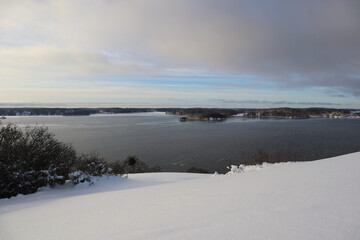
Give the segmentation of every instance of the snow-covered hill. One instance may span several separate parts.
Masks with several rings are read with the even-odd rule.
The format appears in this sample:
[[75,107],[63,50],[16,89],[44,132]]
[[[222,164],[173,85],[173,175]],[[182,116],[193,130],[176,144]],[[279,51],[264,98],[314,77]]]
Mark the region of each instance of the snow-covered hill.
[[117,177],[103,178],[90,187],[86,183],[79,186],[45,190],[35,194],[0,200],[0,239],[165,239],[327,239],[360,239],[360,152],[347,155],[311,162],[281,164],[247,169],[241,173],[229,175],[209,175],[178,173],[135,174],[126,179]]

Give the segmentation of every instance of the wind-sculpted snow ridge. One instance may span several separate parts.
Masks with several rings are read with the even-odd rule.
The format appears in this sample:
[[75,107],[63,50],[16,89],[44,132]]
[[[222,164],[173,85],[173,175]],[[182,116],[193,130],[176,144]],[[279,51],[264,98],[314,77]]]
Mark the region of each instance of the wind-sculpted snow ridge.
[[237,166],[231,169],[233,173],[243,172],[239,174],[220,175],[213,177],[209,174],[171,173],[129,174],[128,178],[115,177],[99,178],[93,185],[83,184],[44,191],[33,194],[0,200],[0,240],[43,239],[129,239],[133,240],[152,239],[192,239],[196,240],[227,239],[288,239],[292,240],[315,239],[325,240],[346,239],[360,239],[360,152],[318,161],[272,164],[265,164],[257,166]]

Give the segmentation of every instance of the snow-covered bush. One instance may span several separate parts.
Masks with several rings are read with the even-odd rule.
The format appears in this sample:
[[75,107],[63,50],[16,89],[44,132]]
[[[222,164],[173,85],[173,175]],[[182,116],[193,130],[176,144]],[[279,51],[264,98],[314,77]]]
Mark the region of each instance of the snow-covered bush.
[[82,154],[77,160],[74,165],[74,167],[75,171],[70,174],[70,179],[75,186],[76,184],[86,182],[92,183],[93,176],[94,177],[100,177],[104,175],[112,175],[112,169],[110,168],[108,163],[102,158],[101,158],[96,154]]
[[83,155],[79,157],[75,164],[76,171],[77,170],[82,171],[82,172],[91,176],[100,176],[104,175],[109,174],[109,167],[105,160],[101,158],[96,154],[83,154]]
[[75,185],[81,183],[87,182],[92,183],[92,176],[81,171],[75,171],[71,173],[70,172],[69,177],[71,182]]
[[0,198],[8,198],[20,194],[27,194],[36,192],[40,188],[46,186],[54,187],[57,184],[63,184],[69,178],[69,174],[77,158],[76,153],[72,146],[63,143],[54,138],[54,134],[50,133],[46,127],[28,127],[23,130],[16,125],[12,124],[0,127]]

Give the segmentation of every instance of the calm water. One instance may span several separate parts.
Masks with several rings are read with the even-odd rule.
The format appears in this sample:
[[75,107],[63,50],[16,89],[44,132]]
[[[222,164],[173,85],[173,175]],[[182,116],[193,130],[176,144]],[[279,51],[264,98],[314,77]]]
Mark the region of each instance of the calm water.
[[360,151],[360,120],[354,119],[319,119],[297,120],[256,120],[236,118],[221,122],[179,122],[177,116],[170,116],[158,113],[144,113],[138,114],[96,115],[92,116],[70,117],[8,117],[3,123],[11,122],[17,123],[21,126],[30,125],[46,125],[62,141],[73,144],[78,151],[86,153],[97,152],[103,157],[111,161],[119,159],[124,159],[129,155],[135,155],[150,165],[157,164],[165,171],[184,171],[193,166],[201,167],[211,171],[224,171],[229,164],[239,164],[250,158],[260,149],[271,151],[277,147],[286,151],[295,151],[302,152],[305,160],[312,160]]

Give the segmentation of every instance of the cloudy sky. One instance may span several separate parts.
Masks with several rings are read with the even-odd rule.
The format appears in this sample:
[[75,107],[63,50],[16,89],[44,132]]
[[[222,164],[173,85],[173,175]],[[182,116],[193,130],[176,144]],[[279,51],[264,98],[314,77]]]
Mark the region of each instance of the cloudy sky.
[[14,105],[103,106],[123,106],[236,107],[311,107],[360,108],[360,0],[154,0],[67,0],[59,1],[33,0],[0,0],[0,106]]

